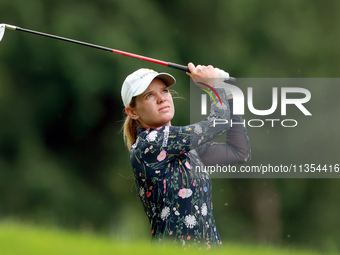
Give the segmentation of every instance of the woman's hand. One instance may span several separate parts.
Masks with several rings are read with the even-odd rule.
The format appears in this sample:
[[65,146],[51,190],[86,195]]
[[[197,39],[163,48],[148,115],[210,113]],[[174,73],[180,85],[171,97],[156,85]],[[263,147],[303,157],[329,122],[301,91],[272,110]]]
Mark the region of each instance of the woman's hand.
[[200,83],[198,82],[207,84],[213,87],[218,81],[220,77],[218,73],[212,65],[205,66],[203,65],[199,65],[195,66],[191,61],[188,65],[188,67],[190,72],[187,72],[187,76],[188,75],[193,79],[197,86],[203,87],[205,86],[198,84]]

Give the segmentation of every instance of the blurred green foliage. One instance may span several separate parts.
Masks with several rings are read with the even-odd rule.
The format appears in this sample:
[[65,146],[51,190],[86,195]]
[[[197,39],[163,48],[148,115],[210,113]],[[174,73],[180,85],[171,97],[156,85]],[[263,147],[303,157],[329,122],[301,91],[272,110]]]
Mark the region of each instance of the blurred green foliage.
[[[189,79],[183,72],[122,56],[50,39],[7,30],[0,47],[0,218],[14,217],[34,222],[90,231],[99,231],[116,235],[129,240],[138,240],[149,237],[148,223],[135,192],[128,152],[124,147],[121,132],[123,106],[120,97],[121,85],[127,74],[141,67],[170,72],[177,78],[176,90],[185,99],[177,99],[174,125],[188,125]],[[213,0],[209,1],[103,0],[92,1],[2,0],[0,4],[0,22],[97,44],[176,63],[212,64],[225,70],[235,77],[338,77],[340,51],[339,16],[340,1],[297,0],[285,1]],[[338,249],[340,232],[339,214],[340,210],[339,197],[340,187],[338,179],[298,179],[270,180],[214,179],[215,216],[222,239],[252,242],[267,242],[309,246],[325,250]],[[255,162],[268,159],[282,163],[294,157],[317,160],[337,159],[339,137],[335,129],[339,107],[336,94],[321,86],[312,93],[318,96],[318,104],[329,104],[327,112],[319,112],[320,121],[330,121],[334,128],[327,132],[322,126],[311,127],[307,126],[294,133],[280,129],[272,131],[269,141],[266,131],[249,130]],[[275,152],[280,147],[284,154]]]

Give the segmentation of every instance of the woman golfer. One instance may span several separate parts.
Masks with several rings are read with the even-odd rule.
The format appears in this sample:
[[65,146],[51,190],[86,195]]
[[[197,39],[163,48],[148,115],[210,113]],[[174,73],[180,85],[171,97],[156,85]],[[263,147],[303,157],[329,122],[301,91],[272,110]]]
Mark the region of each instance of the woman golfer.
[[[140,69],[126,77],[122,87],[122,97],[127,115],[124,125],[124,137],[126,144],[130,151],[130,158],[135,178],[138,193],[151,226],[151,231],[153,239],[158,241],[171,240],[187,246],[202,244],[209,248],[214,245],[221,245],[221,240],[215,222],[213,214],[212,193],[212,184],[208,173],[204,171],[198,171],[194,169],[203,169],[204,165],[229,164],[244,162],[250,159],[250,148],[246,129],[241,125],[230,126],[230,119],[240,123],[240,117],[232,115],[232,99],[228,100],[227,95],[224,89],[216,89],[223,103],[221,104],[215,94],[216,103],[212,102],[209,117],[195,124],[186,126],[171,126],[171,121],[174,116],[174,105],[169,89],[175,82],[174,76],[164,73],[158,73],[149,69]],[[188,67],[191,73],[187,73],[198,85],[208,87],[221,80],[217,71],[211,66],[195,66],[189,62]],[[227,134],[226,143],[214,143],[210,141],[223,134]],[[224,119],[227,124],[221,125],[213,125],[215,119]],[[204,79],[203,85],[198,82]]]

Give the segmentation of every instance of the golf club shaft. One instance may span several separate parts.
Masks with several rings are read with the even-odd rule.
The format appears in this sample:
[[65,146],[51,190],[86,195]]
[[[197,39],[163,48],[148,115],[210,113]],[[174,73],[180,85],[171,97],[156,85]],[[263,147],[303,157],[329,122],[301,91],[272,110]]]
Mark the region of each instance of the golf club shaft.
[[187,66],[167,62],[135,54],[123,51],[105,47],[93,44],[80,41],[67,38],[49,34],[31,30],[19,27],[12,27],[16,29],[15,30],[39,35],[56,39],[69,42],[86,46],[111,52],[123,55],[154,63],[170,67],[189,72],[189,70]]
[[[123,51],[105,47],[93,44],[80,41],[67,38],[54,35],[40,32],[23,28],[15,26],[10,25],[6,25],[6,27],[12,30],[15,30],[29,33],[38,35],[69,42],[86,46],[111,52],[114,53],[135,58],[146,61],[174,68],[180,70],[188,72],[190,72],[187,66],[182,65],[174,63],[164,61],[135,54]],[[228,82],[234,84],[235,82],[235,78],[231,77],[229,77]]]

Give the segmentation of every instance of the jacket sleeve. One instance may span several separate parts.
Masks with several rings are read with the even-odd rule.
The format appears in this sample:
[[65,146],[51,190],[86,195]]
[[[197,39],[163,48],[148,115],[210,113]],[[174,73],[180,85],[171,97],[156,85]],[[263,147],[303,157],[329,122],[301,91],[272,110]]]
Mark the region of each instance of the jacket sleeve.
[[209,142],[199,148],[198,151],[204,165],[212,165],[221,164],[219,165],[230,164],[243,163],[251,160],[251,151],[250,144],[245,122],[241,116],[233,114],[233,100],[229,98],[229,106],[231,113],[231,126],[228,130],[226,134],[226,142],[224,143]]

